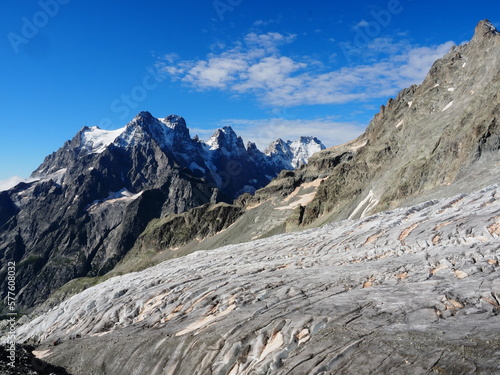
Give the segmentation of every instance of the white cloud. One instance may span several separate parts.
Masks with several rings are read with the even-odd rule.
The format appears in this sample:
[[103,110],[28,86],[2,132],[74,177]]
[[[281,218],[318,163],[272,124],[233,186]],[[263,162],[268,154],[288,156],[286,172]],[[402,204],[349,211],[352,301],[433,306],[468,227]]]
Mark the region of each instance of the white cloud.
[[[209,54],[206,59],[194,61],[178,61],[178,55],[170,54],[161,59],[158,64],[163,71],[173,78],[188,84],[199,90],[214,89],[228,89],[234,91],[242,91],[244,86],[238,88],[234,87],[239,83],[248,83],[247,90],[260,85],[248,81],[254,76],[259,82],[263,79],[262,75],[271,74],[270,70],[281,71],[286,75],[304,66],[301,64],[296,64],[290,59],[278,56],[279,52],[277,47],[282,44],[290,43],[295,39],[295,35],[285,35],[278,33],[270,32],[265,34],[250,33],[246,35],[243,42],[238,42],[234,47],[216,54]],[[272,59],[277,55],[276,62]]]
[[362,20],[355,25],[354,28],[355,29],[363,28],[369,26],[369,23],[365,20],[364,19]]
[[206,59],[194,61],[179,61],[172,54],[160,62],[164,72],[172,78],[199,90],[217,89],[237,94],[253,94],[265,105],[286,107],[304,105],[333,104],[364,101],[395,95],[398,91],[415,83],[420,83],[435,60],[445,54],[454,43],[448,42],[437,46],[425,47],[413,45],[406,41],[394,41],[390,38],[376,38],[363,48],[352,47],[349,53],[363,53],[366,61],[361,64],[328,71],[323,63],[306,56],[300,60],[282,55],[279,47],[293,42],[297,36],[270,32],[265,34],[250,33],[232,47],[217,53],[209,54]]
[[[330,118],[310,119],[305,120],[301,119],[272,118],[270,119],[229,119],[223,120],[218,123],[218,127],[231,126],[236,133],[243,138],[245,142],[254,142],[262,152],[275,138],[281,138],[285,140],[295,140],[302,136],[314,136],[323,142],[326,147],[342,144],[352,140],[363,133],[365,125],[359,124],[352,122],[340,122]],[[192,128],[191,133],[200,135],[200,138],[206,140],[214,133],[215,129],[204,129]]]
[[7,190],[17,185],[18,183],[23,182],[27,182],[27,180],[21,177],[17,176],[13,176],[4,180],[0,180],[0,192],[6,190]]
[[233,82],[237,78],[237,74],[249,68],[247,62],[241,57],[232,56],[232,58],[222,57],[213,57],[206,61],[202,60],[197,62],[194,66],[190,68],[184,77],[183,81],[191,83],[199,88],[225,88],[229,82]]
[[265,27],[276,23],[277,24],[281,22],[282,18],[282,16],[279,16],[275,19],[263,20],[261,19],[254,21],[255,22],[251,25],[254,27]]

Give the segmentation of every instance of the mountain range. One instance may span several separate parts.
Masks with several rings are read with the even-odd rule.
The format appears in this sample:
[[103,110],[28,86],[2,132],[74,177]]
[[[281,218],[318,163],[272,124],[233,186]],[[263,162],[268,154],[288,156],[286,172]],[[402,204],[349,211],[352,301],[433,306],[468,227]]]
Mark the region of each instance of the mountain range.
[[[423,82],[405,89],[381,107],[361,136],[345,144],[322,150],[320,142],[306,137],[294,143],[277,140],[264,153],[243,144],[226,128],[219,130],[206,144],[186,136],[170,141],[177,131],[185,133],[178,117],[159,120],[143,112],[117,134],[87,127],[56,153],[48,157],[35,173],[50,177],[0,193],[0,211],[4,217],[1,236],[3,263],[18,256],[21,277],[36,276],[41,292],[26,278],[22,295],[24,306],[38,306],[31,314],[23,317],[18,332],[20,341],[37,346],[36,355],[75,374],[371,374],[469,374],[499,374],[500,344],[498,337],[500,305],[500,215],[498,177],[500,173],[500,34],[487,19],[478,24],[470,42],[456,47],[434,63]],[[248,168],[269,168],[276,177],[258,187],[258,176],[236,174],[228,185],[219,173],[240,170],[226,165],[236,158],[243,165],[249,159]],[[48,259],[29,258],[27,249],[55,248],[55,244],[65,251],[54,250]],[[45,280],[63,273],[66,281],[84,274],[66,284]],[[77,261],[78,248],[88,248],[90,252]],[[66,272],[87,264],[86,272]]]
[[[219,128],[207,142],[191,137],[183,117],[172,115],[159,120],[147,112],[141,112],[125,127],[115,130],[103,130],[96,127],[85,127],[57,151],[47,157],[32,174],[30,183],[22,183],[11,189],[0,193],[0,252],[3,266],[9,261],[15,261],[18,265],[19,306],[28,309],[41,303],[55,290],[74,278],[100,276],[111,270],[127,253],[151,220],[183,212],[207,203],[231,202],[242,193],[254,193],[256,189],[264,186],[283,169],[292,169],[307,162],[309,156],[326,147],[314,137],[303,137],[294,142],[278,139],[263,153],[252,143],[245,145],[230,127]],[[2,285],[6,285],[6,267],[0,273]]]

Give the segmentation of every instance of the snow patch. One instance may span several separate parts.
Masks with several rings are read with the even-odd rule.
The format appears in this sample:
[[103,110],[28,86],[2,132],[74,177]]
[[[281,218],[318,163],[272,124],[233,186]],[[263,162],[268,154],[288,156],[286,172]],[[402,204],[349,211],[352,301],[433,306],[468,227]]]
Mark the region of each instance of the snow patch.
[[118,137],[125,131],[125,127],[115,130],[103,130],[96,126],[92,126],[94,127],[89,128],[83,132],[81,141],[82,143],[82,149],[90,153],[101,153]]
[[452,101],[444,107],[442,111],[443,112],[447,110],[453,105],[453,101]]
[[67,171],[67,168],[63,168],[58,170],[57,171],[45,176],[42,177],[44,178],[40,178],[40,181],[47,181],[51,180],[55,182],[56,184],[61,185],[62,183],[63,178]]
[[368,212],[379,203],[379,200],[375,199],[374,191],[370,189],[369,193],[368,194],[365,199],[361,202],[360,203],[348,218],[349,220],[354,218],[359,211],[365,207],[361,214],[360,218],[361,218],[365,217]]
[[413,101],[409,101],[408,104],[408,106],[410,109],[413,103]]
[[404,122],[403,118],[402,120],[397,123],[399,124],[396,124],[396,128],[400,128],[404,123]]
[[451,87],[447,89],[450,93],[451,92],[455,91],[455,88],[453,87]]
[[139,197],[143,193],[142,191],[136,194],[132,193],[125,188],[124,188],[117,192],[110,192],[107,198],[93,201],[87,208],[87,211],[90,211],[94,209],[103,204],[109,204],[114,203],[120,201],[132,201]]
[[311,193],[305,194],[301,196],[299,200],[293,202],[286,206],[278,207],[274,208],[277,210],[283,210],[294,209],[300,205],[305,206],[311,202],[313,202],[312,201],[316,195],[316,191]]

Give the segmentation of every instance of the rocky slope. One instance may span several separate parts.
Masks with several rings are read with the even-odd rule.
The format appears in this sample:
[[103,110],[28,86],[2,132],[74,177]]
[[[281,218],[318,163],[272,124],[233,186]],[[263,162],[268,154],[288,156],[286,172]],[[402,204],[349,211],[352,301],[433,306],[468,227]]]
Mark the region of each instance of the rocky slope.
[[[230,202],[242,192],[252,192],[268,183],[284,167],[293,168],[298,159],[303,163],[309,155],[306,150],[325,148],[317,139],[304,138],[304,143],[315,146],[305,149],[298,146],[296,154],[279,152],[269,156],[261,152],[252,143],[245,148],[242,139],[229,127],[217,130],[207,143],[190,136],[185,120],[181,117],[173,115],[158,120],[147,112],[142,112],[124,127],[113,131],[85,127],[59,150],[48,156],[31,177],[36,181],[21,184],[0,194],[0,282],[5,296],[6,265],[10,261],[17,261],[18,305],[24,309],[40,304],[55,290],[74,278],[100,276],[112,269],[129,251],[152,219],[178,214],[207,203]],[[200,234],[206,231],[202,225]]]
[[473,37],[469,43],[453,48],[448,54],[434,63],[423,83],[403,90],[386,104],[373,119],[364,134],[351,142],[316,153],[307,164],[291,172],[282,173],[272,183],[257,191],[253,198],[246,197],[246,202],[252,206],[288,196],[303,183],[308,183],[316,179],[323,179],[314,198],[305,206],[301,222],[301,227],[313,227],[328,221],[359,217],[394,207],[411,204],[434,197],[442,197],[473,190],[496,182],[500,171],[500,129],[498,123],[500,112],[500,34],[488,20],[478,23]]
[[422,84],[401,91],[397,97],[389,101],[374,118],[362,138],[366,144],[357,151],[355,157],[335,170],[320,188],[314,200],[305,209],[303,224],[310,224],[321,218],[338,219],[361,216],[428,197],[472,190],[496,181],[500,171],[500,129],[499,125],[500,107],[500,33],[487,21],[481,21],[476,28],[474,36],[469,43],[456,47],[441,59],[435,62]]
[[15,350],[15,366],[10,366],[11,360],[10,358],[9,360],[10,352],[9,348],[0,345],[0,373],[3,375],[71,375],[61,367],[52,365],[44,361],[37,358],[32,352],[35,348],[33,346],[25,345],[16,345]]
[[[313,374],[396,373],[400,374],[465,373],[497,374],[500,370],[500,342],[498,338],[500,303],[500,258],[498,253],[500,229],[499,186],[494,186],[483,190],[382,213],[359,220],[347,220],[304,232],[286,234],[248,243],[199,252],[135,273],[111,279],[70,298],[51,311],[19,328],[17,337],[40,345],[37,352],[44,353],[44,360],[66,367],[72,374]],[[49,343],[58,338],[64,342],[55,348]]]

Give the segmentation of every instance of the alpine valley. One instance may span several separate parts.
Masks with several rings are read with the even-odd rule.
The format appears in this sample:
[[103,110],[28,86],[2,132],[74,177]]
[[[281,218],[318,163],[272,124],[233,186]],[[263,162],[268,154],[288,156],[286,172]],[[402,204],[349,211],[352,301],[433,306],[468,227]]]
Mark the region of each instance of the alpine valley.
[[406,88],[380,108],[361,137],[326,150],[319,140],[305,136],[293,142],[277,139],[263,153],[253,144],[245,145],[230,127],[217,130],[207,143],[191,137],[183,119],[175,115],[160,120],[143,111],[122,129],[111,131],[85,127],[33,173],[33,181],[0,193],[0,245],[2,292],[6,291],[7,262],[15,261],[18,267],[19,302],[27,314],[20,319],[17,334],[25,356],[31,352],[49,363],[37,367],[61,366],[74,375],[111,374],[219,374],[500,374],[500,161],[500,34],[487,19],[478,23],[470,43],[457,46],[434,63],[423,83]]

